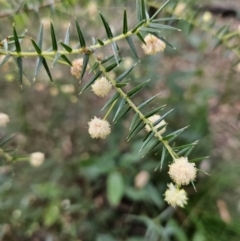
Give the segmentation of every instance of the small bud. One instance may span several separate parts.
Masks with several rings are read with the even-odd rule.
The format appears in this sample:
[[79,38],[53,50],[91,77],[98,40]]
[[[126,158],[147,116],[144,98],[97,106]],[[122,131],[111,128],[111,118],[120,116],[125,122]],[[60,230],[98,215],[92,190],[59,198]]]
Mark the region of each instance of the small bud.
[[110,134],[111,130],[109,122],[105,120],[99,119],[101,118],[94,117],[89,123],[88,121],[89,128],[88,130],[91,137],[94,138],[100,138],[104,139]]
[[[149,121],[153,123],[157,121],[161,116],[160,115],[156,115],[156,114],[148,118]],[[155,126],[153,126],[157,129],[161,126],[165,125],[167,123],[163,120]],[[160,136],[162,134],[166,131],[166,127],[163,128],[160,130],[159,131]],[[146,124],[145,128],[149,133],[151,130],[150,126]]]
[[143,170],[141,171],[136,175],[134,180],[135,186],[136,188],[140,189],[144,188],[147,184],[149,180],[150,176],[148,172]]
[[7,125],[10,121],[10,119],[8,115],[4,113],[0,113],[0,127],[6,127]]
[[186,157],[181,157],[177,159],[170,165],[169,166],[169,172],[168,172],[172,180],[178,185],[187,185],[196,178],[197,168],[196,170],[195,163],[192,163],[188,162],[188,158]]
[[42,165],[43,161],[44,163],[45,158],[45,154],[41,152],[35,152],[31,154],[30,157],[30,164],[33,166],[37,166],[35,167]]
[[102,78],[97,79],[94,84],[91,85],[92,89],[93,93],[100,97],[105,97],[110,91],[112,87],[111,83],[104,77],[100,77]]
[[142,44],[141,46],[143,50],[146,55],[154,55],[159,52],[163,52],[166,47],[166,43],[161,40],[153,35],[149,34],[145,36],[144,40],[146,44]]
[[173,183],[169,183],[171,184],[168,184],[168,188],[164,194],[165,198],[164,200],[169,204],[175,208],[177,206],[184,207],[185,204],[187,204],[187,199],[188,201],[187,195],[185,191],[186,190],[176,188]]

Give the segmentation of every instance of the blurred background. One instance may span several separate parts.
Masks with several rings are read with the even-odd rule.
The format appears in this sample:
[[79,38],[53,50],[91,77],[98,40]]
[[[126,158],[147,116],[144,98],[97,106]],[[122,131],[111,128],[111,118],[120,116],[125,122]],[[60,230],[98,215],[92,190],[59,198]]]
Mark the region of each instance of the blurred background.
[[[12,58],[0,68],[0,111],[9,115],[11,120],[7,128],[0,128],[0,139],[15,133],[13,138],[3,148],[14,151],[15,155],[24,156],[37,151],[45,153],[46,157],[45,162],[36,164],[25,161],[8,164],[0,155],[0,240],[7,241],[93,241],[176,241],[238,241],[240,236],[240,131],[240,106],[239,89],[240,85],[239,44],[240,36],[235,36],[237,51],[229,49],[225,44],[214,37],[213,29],[228,26],[231,31],[237,31],[240,21],[239,17],[240,5],[239,0],[223,1],[201,1],[201,5],[194,1],[174,1],[161,13],[161,17],[177,16],[183,19],[164,23],[180,28],[182,32],[164,31],[163,35],[177,50],[167,47],[165,53],[149,57],[143,55],[139,39],[133,39],[141,60],[129,77],[132,87],[150,78],[151,80],[134,99],[135,103],[140,103],[157,93],[161,93],[151,107],[167,104],[162,114],[175,107],[166,120],[168,124],[167,134],[182,127],[190,125],[188,129],[177,138],[176,143],[184,145],[199,139],[199,143],[191,154],[191,158],[211,156],[197,163],[198,168],[210,174],[199,173],[196,183],[197,193],[192,186],[187,187],[189,202],[185,209],[173,209],[164,202],[163,194],[170,179],[167,174],[168,166],[166,161],[163,169],[154,171],[161,157],[161,153],[143,156],[139,151],[144,135],[144,130],[133,140],[125,142],[133,112],[112,127],[112,134],[105,140],[94,140],[89,137],[87,122],[94,116],[102,117],[107,113],[101,110],[108,98],[100,99],[88,89],[83,94],[79,95],[81,88],[91,76],[87,72],[81,84],[70,73],[70,66],[57,64],[51,71],[55,83],[51,83],[44,69],[41,69],[36,81],[32,81],[35,68],[35,59],[27,58],[23,60],[24,68],[23,90],[20,86],[16,62]],[[93,37],[101,39],[107,38],[98,13],[99,9],[109,22],[114,34],[122,32],[122,14],[126,7],[130,26],[136,24],[135,1],[111,0],[91,1],[77,0],[53,1],[8,1],[0,0],[0,40],[12,34],[13,21],[19,34],[28,29],[22,47],[25,51],[33,51],[29,37],[37,38],[40,21],[44,26],[44,48],[48,49],[51,44],[50,24],[52,20],[58,40],[63,39],[69,23],[71,23],[70,45],[75,47],[78,43],[75,27],[74,16],[78,19],[89,46]],[[121,56],[126,59],[111,74],[116,77],[138,61],[129,49],[125,41],[120,41]],[[110,47],[105,47],[95,53],[101,57],[108,56],[112,53]],[[160,6],[164,1],[148,1],[151,13],[155,11],[154,6]],[[191,13],[192,18],[191,22],[183,20]],[[81,56],[69,56],[71,60]],[[231,14],[222,14],[229,10]],[[49,67],[53,67],[50,60]]]

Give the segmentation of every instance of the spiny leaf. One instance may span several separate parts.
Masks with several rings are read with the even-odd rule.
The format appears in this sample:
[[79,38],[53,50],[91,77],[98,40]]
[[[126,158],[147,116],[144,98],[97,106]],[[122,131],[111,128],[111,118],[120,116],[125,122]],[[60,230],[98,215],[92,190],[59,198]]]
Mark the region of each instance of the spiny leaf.
[[99,39],[97,39],[98,43],[102,46],[104,46],[104,42]]
[[141,131],[144,127],[145,125],[146,124],[142,122],[141,124],[131,131],[131,132],[127,138],[128,141]]
[[123,25],[123,34],[126,34],[128,32],[128,28],[127,13],[125,8],[124,12]]
[[61,42],[60,43],[63,47],[65,49],[69,52],[72,52],[72,48],[65,44],[66,43]]
[[113,35],[109,25],[101,13],[99,12],[101,18],[105,28],[108,38],[111,39],[113,38]]
[[23,74],[22,59],[22,57],[17,57],[17,63],[19,71],[19,78],[21,86],[22,86]]
[[177,49],[175,47],[170,44],[167,40],[161,37],[157,34],[156,33],[152,33],[152,34],[161,40],[166,43],[166,44],[174,49]]
[[150,21],[154,23],[161,22],[170,21],[179,20],[182,18],[174,17],[169,17],[165,18],[155,19],[152,21]]
[[3,59],[0,64],[0,66],[4,65],[12,56],[8,54],[9,55],[6,55]]
[[142,122],[142,121],[139,117],[138,113],[136,113],[133,118],[130,125],[129,130],[129,131],[133,129]]
[[155,13],[150,19],[150,21],[154,19],[165,7],[170,1],[171,0],[167,0]]
[[190,126],[185,126],[187,127],[184,127],[171,133],[164,137],[164,140],[168,140],[168,142],[171,142],[180,134],[186,129]]
[[80,45],[82,48],[86,47],[85,39],[84,38],[82,32],[78,23],[76,19],[75,20],[76,25],[79,41]]
[[145,113],[145,118],[149,118],[151,116],[155,114],[161,110],[166,106],[164,105],[165,106],[161,106],[156,108],[152,110],[146,114]]
[[117,91],[106,103],[101,110],[103,110],[110,105],[121,96],[120,95]]
[[45,59],[46,58],[42,58],[42,62],[45,69],[52,83],[53,81],[50,70],[49,69],[48,65]]
[[92,84],[93,84],[93,82],[103,73],[100,71],[98,71],[89,81],[83,88],[80,93],[80,94]]
[[168,30],[172,30],[181,31],[180,29],[170,26],[162,24],[154,23],[150,23],[148,26],[151,28],[164,29]]
[[147,145],[150,140],[151,140],[155,133],[151,131],[151,132],[148,133],[147,138],[143,138],[145,139],[139,151],[140,152],[141,152],[143,148]]
[[80,81],[81,81],[86,71],[88,65],[89,59],[89,54],[84,54],[83,61],[82,69],[81,72]]
[[163,145],[162,152],[160,163],[160,170],[162,170],[162,168],[164,161],[166,153],[166,149]]
[[70,60],[64,55],[61,55],[61,57],[68,65],[72,66],[72,64]]
[[119,113],[114,122],[115,124],[117,122],[128,113],[131,109],[131,107],[127,105],[126,106],[125,105]]
[[57,51],[58,49],[56,38],[55,32],[54,29],[52,22],[51,23],[51,33],[52,43],[52,47],[53,51]]
[[130,32],[135,33],[140,27],[141,26],[146,22],[143,20],[136,25],[136,27]]
[[146,45],[146,43],[144,39],[140,33],[139,32],[136,34],[138,38],[139,38],[142,43]]
[[69,44],[70,34],[70,25],[71,27],[70,23],[69,25],[66,32],[64,42],[64,44],[68,45]]
[[189,160],[189,162],[197,162],[202,160],[205,159],[209,158],[209,156],[203,156],[205,157],[200,157],[193,159]]
[[157,33],[158,34],[162,32],[159,30],[148,27],[141,27],[140,30],[141,31],[153,34],[153,33]]
[[117,77],[115,81],[118,83],[122,81],[132,70],[136,65],[135,63],[134,65],[129,68],[129,69],[124,72],[119,76]]
[[55,56],[52,67],[54,67],[58,61],[60,59],[61,55],[60,53],[57,53]]
[[31,37],[31,41],[37,53],[40,55],[42,52],[41,50],[32,38]]
[[39,56],[41,57],[38,57],[36,64],[35,70],[34,74],[33,81],[35,81],[38,74],[43,61],[43,57]]
[[133,89],[127,93],[128,98],[129,97],[133,97],[136,93],[138,93],[141,88],[148,82],[151,80],[148,80],[138,85]]
[[139,59],[139,57],[137,53],[137,51],[131,38],[132,37],[127,37],[126,39],[129,45],[135,56]]
[[151,97],[138,106],[138,108],[139,110],[146,106],[148,104],[157,97],[160,93],[157,94]]
[[101,59],[101,64],[103,64],[114,58],[114,55],[110,55],[112,56],[107,57],[102,60]]
[[141,5],[139,4],[139,0],[136,0],[136,6],[137,20],[140,21],[142,20],[141,11]]
[[141,0],[141,16],[143,20],[146,20],[146,9],[145,0]]
[[38,46],[40,49],[41,50],[42,49],[43,35],[43,24],[41,21],[41,23],[38,36]]
[[119,59],[118,48],[115,42],[112,42],[111,45],[114,55],[116,63],[119,65]]
[[106,70],[104,71],[109,72],[117,66],[119,65],[116,63],[114,63],[112,64],[104,69]]
[[121,88],[127,85],[128,83],[129,82],[125,82],[123,83],[119,83],[115,84],[115,87],[120,88]]
[[113,123],[114,122],[119,113],[122,108],[126,103],[125,97],[124,99],[123,97],[119,104],[118,108],[113,119]]
[[10,134],[12,135],[6,136],[6,137],[1,139],[0,143],[0,147],[1,147],[5,144],[15,136],[15,134]]
[[13,30],[14,40],[16,48],[17,53],[20,53],[21,52],[21,48],[17,34],[14,24],[13,26]]

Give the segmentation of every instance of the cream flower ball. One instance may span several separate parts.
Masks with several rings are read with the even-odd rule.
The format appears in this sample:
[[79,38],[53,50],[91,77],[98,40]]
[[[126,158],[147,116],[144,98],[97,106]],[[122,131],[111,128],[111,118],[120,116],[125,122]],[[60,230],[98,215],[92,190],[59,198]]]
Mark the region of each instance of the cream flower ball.
[[[148,118],[149,121],[153,123],[157,121],[161,116],[156,114]],[[167,123],[163,120],[160,122],[155,126],[153,126],[157,129],[162,126],[166,124]],[[160,131],[159,129],[159,134],[163,134],[166,130],[166,127],[162,128]],[[149,125],[147,124],[146,124],[145,128],[149,133],[151,130],[151,129]]]
[[35,167],[42,165],[43,161],[44,163],[45,158],[45,154],[41,152],[35,152],[31,154],[30,157],[30,164],[33,166],[37,166]]
[[[83,64],[83,58],[79,58],[72,61],[71,71],[71,74],[77,78],[78,79],[80,78]],[[87,64],[87,69],[89,69],[89,67]]]
[[175,208],[176,206],[185,207],[183,206],[187,204],[188,197],[187,199],[187,192],[186,194],[185,190],[176,188],[173,183],[169,183],[171,184],[168,184],[168,188],[165,193],[164,195],[165,197],[165,199],[164,199],[167,203]]
[[169,166],[169,172],[168,172],[172,180],[178,185],[187,185],[196,178],[197,168],[196,170],[195,163],[192,163],[188,162],[188,158],[186,157],[181,157],[177,159],[175,159],[175,161],[170,165]]
[[109,122],[105,120],[99,119],[101,118],[94,117],[89,123],[88,121],[89,128],[88,130],[91,137],[94,138],[100,138],[105,139],[111,132],[111,130]]
[[143,50],[146,55],[154,55],[158,53],[158,52],[162,52],[164,51],[166,47],[166,43],[161,40],[153,35],[151,34],[149,34],[145,36],[144,40],[146,44],[142,44],[141,46]]
[[7,125],[10,121],[10,119],[8,115],[4,113],[0,113],[0,127],[6,127]]
[[110,91],[112,87],[111,83],[104,77],[100,77],[102,78],[97,79],[94,84],[91,85],[92,89],[93,93],[100,97],[105,97]]

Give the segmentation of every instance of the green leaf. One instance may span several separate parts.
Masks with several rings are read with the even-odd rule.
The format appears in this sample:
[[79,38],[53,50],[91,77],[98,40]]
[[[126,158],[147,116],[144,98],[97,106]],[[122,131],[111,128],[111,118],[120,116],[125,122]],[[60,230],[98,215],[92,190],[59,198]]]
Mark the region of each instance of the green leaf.
[[165,106],[161,106],[156,108],[152,110],[146,114],[145,113],[145,118],[149,118],[151,116],[155,114],[161,110],[166,106],[164,105]]
[[128,28],[127,13],[125,8],[124,12],[123,25],[123,34],[126,34],[128,32]]
[[121,98],[123,99],[121,100],[117,110],[113,119],[113,123],[114,122],[119,113],[122,108],[126,103],[126,102],[125,98]]
[[69,25],[66,32],[64,42],[65,45],[68,45],[69,44],[70,34],[70,25],[71,27],[70,23]]
[[136,93],[138,93],[141,88],[148,82],[151,80],[148,80],[138,85],[133,89],[127,93],[128,98],[129,97],[133,97]]
[[152,132],[149,132],[146,139],[143,143],[139,151],[140,152],[141,152],[143,148],[147,145],[150,140],[151,140],[155,133],[151,131]]
[[101,13],[99,12],[101,18],[105,28],[108,38],[111,39],[113,38],[113,35],[109,25]]
[[42,49],[43,35],[43,24],[41,21],[41,23],[38,36],[38,46],[40,49],[41,50]]
[[64,49],[66,49],[69,53],[72,52],[72,48],[65,44],[66,43],[61,42],[60,43]]
[[98,71],[89,81],[83,88],[80,93],[80,94],[85,90],[92,84],[93,84],[93,82],[103,73],[100,71]]
[[141,123],[142,121],[139,117],[138,113],[136,113],[133,118],[129,128],[129,130],[131,130]]
[[0,142],[0,147],[1,147],[9,141],[16,135],[14,134],[10,134],[12,135],[6,136],[6,137],[1,139]]
[[162,31],[158,30],[152,28],[146,27],[141,27],[140,30],[141,31],[153,34],[154,33],[158,33],[156,34],[162,33],[160,32]]
[[166,6],[170,1],[171,0],[167,0],[155,13],[150,19],[150,21],[154,19]]
[[17,34],[14,24],[13,26],[13,32],[15,45],[17,53],[20,53],[21,52],[21,48]]
[[34,74],[33,81],[35,81],[38,74],[43,61],[43,57],[39,56],[41,57],[38,57],[36,64],[36,66]]
[[68,65],[72,66],[72,64],[70,60],[64,55],[61,55],[61,57]]
[[162,168],[165,158],[166,153],[166,149],[165,146],[163,146],[162,151],[162,153],[160,163],[160,170],[162,170]]
[[[138,106],[139,111],[140,110],[152,101],[159,95],[161,94],[159,93],[151,97]],[[166,105],[160,107],[162,107],[162,108]]]
[[60,59],[61,55],[60,53],[57,53],[55,56],[52,67],[54,67],[58,61]]
[[76,19],[75,20],[76,26],[79,40],[80,46],[83,48],[87,47],[86,46],[85,40],[83,36],[82,32],[78,23]]
[[51,73],[48,66],[46,61],[45,58],[42,58],[42,62],[45,69],[52,83],[53,81],[53,79],[52,78]]
[[179,29],[171,26],[155,23],[151,23],[148,25],[150,28],[163,29],[167,30],[171,30],[182,31]]
[[200,157],[193,159],[189,160],[189,162],[196,162],[209,158],[209,156],[203,156],[205,157]]
[[125,116],[131,109],[131,107],[127,105],[125,105],[119,113],[117,117],[115,118],[114,123],[118,122],[121,118]]
[[146,22],[143,20],[136,25],[136,27],[130,32],[135,33],[140,27],[141,26]]
[[83,61],[82,69],[81,72],[80,81],[81,81],[86,71],[88,65],[89,59],[89,54],[84,54]]
[[22,59],[22,57],[17,57],[17,62],[19,73],[19,78],[21,86],[22,86],[23,74]]
[[56,38],[55,32],[54,29],[52,22],[51,23],[51,33],[52,43],[52,47],[53,51],[57,51],[58,49]]
[[152,21],[150,21],[154,23],[161,22],[170,21],[179,20],[182,18],[174,17],[169,17],[165,18],[155,19]]
[[123,83],[119,83],[115,84],[115,87],[120,88],[121,88],[127,85],[128,83],[129,82],[125,82]]
[[138,38],[139,38],[142,43],[146,45],[146,43],[144,39],[140,33],[139,32],[136,34]]
[[144,20],[146,20],[146,9],[145,0],[141,0],[141,18]]
[[114,171],[109,174],[107,178],[107,198],[109,202],[112,206],[117,206],[120,202],[123,196],[124,192],[124,183],[123,178],[120,172]]
[[109,72],[117,66],[119,65],[116,63],[114,63],[112,64],[104,69],[106,70],[104,71]]
[[130,132],[127,138],[128,141],[132,138],[138,133],[145,127],[145,124],[142,120],[139,125],[138,125],[130,131]]
[[129,45],[135,56],[139,59],[139,57],[137,53],[137,51],[131,38],[132,37],[127,37],[126,39]]
[[171,142],[172,141],[180,134],[186,129],[190,126],[185,126],[187,127],[184,127],[171,133],[164,137],[164,140],[168,140],[168,142]]
[[31,41],[37,53],[40,55],[42,52],[41,50],[32,38],[31,37]]
[[102,46],[104,46],[104,42],[99,39],[97,39],[98,43]]
[[118,65],[119,65],[119,59],[118,48],[115,42],[112,42],[111,45],[114,55],[115,60]]
[[12,56],[8,54],[9,55],[6,55],[3,59],[0,64],[0,66],[4,65]]
[[137,18],[138,22],[142,20],[142,19],[141,12],[142,14],[141,10],[141,6],[139,2],[139,0],[136,0],[136,8]]
[[115,83],[118,83],[122,81],[132,70],[136,65],[135,63],[134,65],[129,68],[129,69],[124,72],[119,76],[117,77],[115,81],[117,82]]
[[116,100],[120,97],[120,94],[117,92],[109,99],[101,110],[103,110],[107,107],[109,106]]
[[147,147],[145,154],[144,153],[143,157],[147,154],[154,150],[157,146],[162,144],[162,143],[158,138],[148,149]]
[[114,58],[114,55],[110,55],[112,56],[109,56],[105,58],[102,60],[101,59],[101,64],[103,64]]

